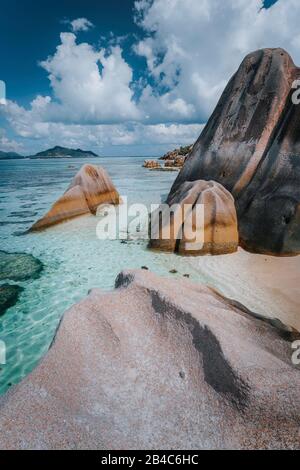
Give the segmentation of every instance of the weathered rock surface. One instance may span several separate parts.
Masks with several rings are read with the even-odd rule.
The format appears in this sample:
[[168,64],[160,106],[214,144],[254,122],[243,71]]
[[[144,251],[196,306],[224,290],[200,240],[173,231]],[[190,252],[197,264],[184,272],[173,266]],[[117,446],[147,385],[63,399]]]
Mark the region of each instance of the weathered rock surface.
[[[186,182],[181,185],[168,201],[169,206],[164,205],[151,215],[151,237],[150,244],[151,248],[175,252],[187,255],[214,254],[212,255],[231,253],[237,251],[239,240],[236,209],[233,196],[220,184],[213,181],[200,180],[192,182]],[[198,210],[204,208],[204,219],[200,218]],[[175,210],[170,213],[169,207],[173,206]]]
[[95,214],[98,206],[104,203],[119,204],[120,197],[117,191],[107,173],[102,167],[86,164],[80,170],[74,178],[71,184],[63,196],[57,200],[46,215],[31,227],[30,231],[34,231],[46,228],[50,226],[75,217],[81,215],[89,213]]
[[23,290],[24,289],[20,286],[16,285],[4,284],[5,285],[0,285],[0,317],[4,314],[7,309],[13,306],[17,303],[19,295]]
[[163,167],[158,160],[145,160],[143,166],[145,168],[146,168],[150,170],[163,171],[178,171],[183,166],[185,159],[185,157],[181,156],[175,156],[177,157],[172,160],[167,160],[165,161]]
[[250,54],[245,58],[237,72],[229,82],[216,108],[186,161],[171,190],[170,199],[182,182],[202,179],[217,181],[232,193],[236,201],[241,242],[242,246],[252,251],[277,255],[300,254],[300,119],[300,107],[292,103],[292,85],[295,79],[300,78],[300,69],[296,67],[288,54],[283,49],[263,49]]
[[25,253],[10,253],[0,250],[0,281],[6,280],[17,281],[24,281],[30,279],[34,279],[38,277],[43,269],[43,265],[41,261],[29,254]]
[[159,162],[155,160],[145,160],[143,166],[144,168],[153,169],[160,169],[162,168]]
[[0,448],[7,449],[216,449],[299,448],[300,371],[291,364],[291,348],[282,331],[249,315],[239,305],[235,306],[207,287],[196,285],[187,280],[161,279],[147,270],[122,272],[116,280],[117,290],[107,294],[95,289],[84,301],[69,310],[64,317],[50,351],[34,372],[0,399]]
[[173,161],[178,157],[187,157],[190,152],[192,151],[193,147],[193,145],[188,145],[190,146],[181,147],[168,152],[161,157],[160,156],[160,160],[164,160]]
[[177,156],[172,160],[166,160],[165,163],[165,167],[175,167],[182,168],[184,164],[186,157],[184,156]]
[[193,145],[188,145],[190,146],[181,147],[174,150],[168,152],[159,159],[165,161],[164,166],[164,168],[182,168],[184,164],[186,159],[191,151],[192,151]]

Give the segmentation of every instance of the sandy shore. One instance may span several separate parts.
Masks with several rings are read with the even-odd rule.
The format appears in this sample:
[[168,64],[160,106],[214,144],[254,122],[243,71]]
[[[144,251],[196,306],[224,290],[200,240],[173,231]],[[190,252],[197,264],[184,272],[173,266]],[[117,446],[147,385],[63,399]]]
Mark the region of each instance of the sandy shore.
[[281,258],[252,254],[240,249],[237,253],[223,256],[191,258],[189,261],[194,269],[207,278],[208,284],[214,286],[218,285],[219,292],[242,303],[248,308],[262,315],[278,318],[284,323],[293,327],[300,331],[300,257]]

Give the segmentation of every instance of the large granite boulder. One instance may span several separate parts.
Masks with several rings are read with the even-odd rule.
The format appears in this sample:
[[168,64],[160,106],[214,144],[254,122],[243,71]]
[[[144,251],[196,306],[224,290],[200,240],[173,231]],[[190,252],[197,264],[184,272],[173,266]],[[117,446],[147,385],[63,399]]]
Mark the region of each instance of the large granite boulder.
[[57,200],[46,214],[31,227],[30,231],[40,230],[77,216],[89,213],[95,214],[98,206],[105,203],[114,204],[119,204],[120,197],[110,178],[106,172],[102,167],[86,164],[80,170],[74,178],[71,184],[65,193]]
[[290,56],[283,49],[263,49],[248,55],[228,84],[216,108],[186,161],[171,190],[169,200],[182,183],[201,179],[217,181],[232,193],[236,201],[241,242],[242,246],[252,251],[277,255],[288,255],[300,253],[300,216],[299,212],[300,196],[300,107],[292,102],[293,84],[294,80],[300,77],[300,69],[295,66]]
[[119,204],[120,200],[119,195],[108,174],[102,167],[87,164],[82,167],[75,177],[70,187],[71,188],[78,186],[81,188],[85,196],[87,204],[91,213],[96,214],[98,206],[104,203]]
[[213,255],[231,253],[237,251],[239,240],[236,212],[234,198],[221,184],[211,181],[200,180],[192,182],[184,182],[169,199],[169,205],[163,205],[151,214],[151,221],[150,248],[165,250],[187,255],[211,254]]
[[0,399],[0,448],[5,449],[249,449],[299,449],[300,372],[291,362],[291,348],[288,331],[255,318],[244,308],[227,300],[209,288],[189,282],[160,278],[148,271],[125,271],[118,276],[115,291],[109,293],[93,290],[87,298],[69,310],[64,317],[50,351],[34,372]]

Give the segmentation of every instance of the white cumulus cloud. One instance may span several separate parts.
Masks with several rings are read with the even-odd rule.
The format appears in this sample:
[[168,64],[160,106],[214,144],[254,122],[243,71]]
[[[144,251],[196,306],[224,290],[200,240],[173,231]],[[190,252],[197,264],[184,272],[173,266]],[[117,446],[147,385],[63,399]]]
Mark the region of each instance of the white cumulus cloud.
[[[22,141],[26,142],[27,154],[34,153],[38,150],[58,145],[74,148],[86,148],[104,155],[132,154],[151,155],[158,155],[164,153],[171,148],[189,144],[195,141],[204,125],[194,124],[187,125],[183,124],[144,124],[140,122],[132,122],[120,124],[68,124],[60,122],[41,121],[42,110],[48,105],[50,97],[38,97],[32,102],[30,111],[12,101],[7,101],[7,105],[1,109],[0,117],[4,117],[9,123],[12,130]],[[8,139],[2,139],[0,134],[0,148],[8,149]],[[23,146],[14,142],[10,142],[9,150],[15,150]]]
[[[0,112],[15,133],[15,137],[32,149],[54,144],[100,149],[131,148],[136,152],[146,154],[149,150],[190,143],[196,139],[203,123],[207,120],[230,77],[235,71],[246,54],[261,47],[283,47],[290,53],[296,64],[300,64],[300,35],[299,30],[300,0],[279,0],[269,9],[262,8],[263,0],[136,0],[135,5],[135,18],[141,29],[142,38],[133,45],[133,52],[145,59],[144,76],[134,81],[133,68],[125,59],[122,41],[107,40],[106,47],[97,47],[86,42],[79,42],[75,32],[88,30],[92,25],[86,18],[79,18],[71,23],[73,33],[62,33],[55,53],[40,63],[48,76],[52,92],[47,96],[37,96],[27,108],[8,100],[6,106],[0,108]],[[2,147],[9,144],[2,138]]]
[[15,153],[22,151],[22,145],[18,142],[14,140],[12,140],[8,138],[4,129],[0,129],[0,149],[5,152],[17,152]]
[[93,27],[94,25],[86,18],[77,18],[70,22],[71,27],[74,33],[81,31],[87,31]]
[[254,50],[265,47],[284,47],[300,66],[300,35],[299,30],[300,4],[299,0],[279,0],[270,9],[264,9],[262,0],[140,0],[135,2],[137,21],[147,36],[134,46],[135,52],[146,59],[148,70],[155,82],[155,86],[149,86],[144,90],[141,103],[144,109],[148,109],[154,120],[167,119],[168,114],[171,119],[184,121],[206,121],[230,77],[235,71],[246,54]]
[[103,123],[139,119],[140,113],[133,99],[133,92],[130,86],[132,79],[132,69],[123,58],[120,46],[116,46],[109,49],[96,49],[88,43],[76,43],[76,36],[72,33],[61,33],[61,43],[57,48],[56,53],[40,64],[47,71],[53,92],[54,100],[48,107],[48,119],[76,123]]

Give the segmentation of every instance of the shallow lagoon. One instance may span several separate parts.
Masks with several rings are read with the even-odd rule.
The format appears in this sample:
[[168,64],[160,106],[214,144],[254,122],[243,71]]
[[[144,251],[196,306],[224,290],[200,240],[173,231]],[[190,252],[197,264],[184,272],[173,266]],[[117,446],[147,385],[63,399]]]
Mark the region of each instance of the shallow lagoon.
[[[122,269],[146,266],[160,274],[167,275],[171,269],[178,264],[174,255],[154,253],[148,250],[146,240],[132,241],[126,244],[119,241],[99,240],[96,236],[97,217],[84,216],[39,233],[21,235],[33,222],[42,215],[59,196],[65,191],[73,176],[86,160],[80,159],[53,159],[49,160],[28,160],[0,161],[0,249],[10,252],[23,252],[32,254],[43,262],[44,269],[39,279],[18,282],[24,289],[17,304],[8,310],[0,320],[0,339],[7,344],[7,363],[0,368],[0,393],[29,373],[48,349],[62,315],[66,309],[85,296],[92,287],[99,287],[105,290],[113,288],[116,276]],[[142,168],[143,158],[114,158],[89,159],[90,163],[99,164],[106,168],[121,195],[128,197],[128,203],[137,202],[146,204],[159,203],[161,199],[168,192],[177,172],[151,172]]]

